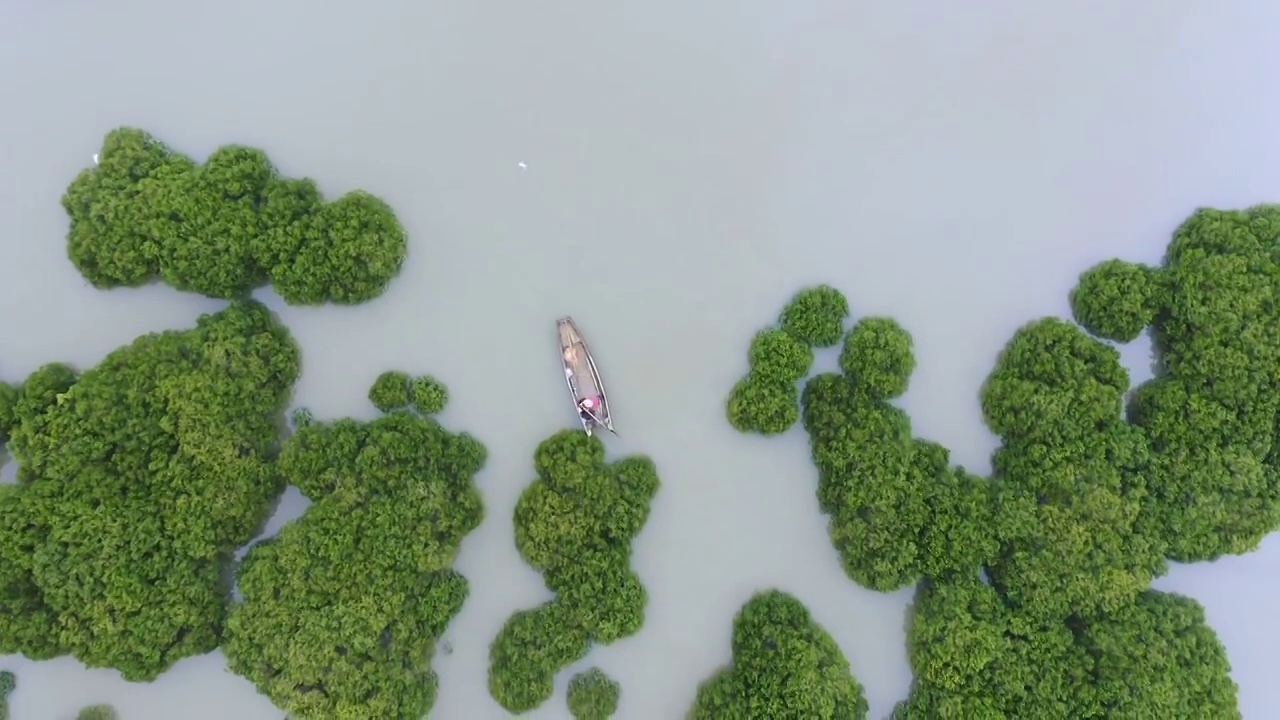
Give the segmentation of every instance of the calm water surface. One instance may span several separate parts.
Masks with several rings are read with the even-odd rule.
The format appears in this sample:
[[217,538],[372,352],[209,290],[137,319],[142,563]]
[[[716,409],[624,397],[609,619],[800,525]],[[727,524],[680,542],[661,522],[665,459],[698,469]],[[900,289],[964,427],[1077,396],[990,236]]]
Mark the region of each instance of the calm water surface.
[[[588,656],[623,683],[622,720],[680,718],[701,681],[728,659],[731,616],[754,590],[777,585],[799,596],[840,643],[879,718],[909,689],[902,623],[910,592],[875,594],[846,580],[827,541],[802,432],[769,441],[736,435],[723,419],[723,397],[745,366],[746,342],[799,286],[824,280],[845,289],[857,314],[894,314],[915,336],[920,366],[904,401],[919,434],[944,442],[969,469],[986,471],[995,440],[982,424],[975,392],[1011,331],[1036,316],[1067,313],[1066,294],[1081,269],[1110,255],[1157,262],[1171,229],[1198,205],[1239,206],[1280,199],[1280,108],[1269,68],[1280,67],[1280,7],[1257,2],[1115,4],[1092,0],[1036,10],[1011,0],[984,0],[941,11],[938,3],[744,2],[327,2],[226,0],[197,9],[153,0],[13,2],[0,13],[0,295],[0,377],[14,382],[46,360],[89,365],[142,332],[186,326],[223,303],[155,288],[104,293],[89,289],[65,259],[60,193],[114,125],[139,125],[197,157],[228,141],[263,146],[287,175],[311,175],[332,195],[363,187],[391,201],[413,237],[405,273],[381,300],[356,308],[287,308],[265,292],[305,351],[297,401],[322,417],[373,417],[364,392],[387,367],[439,375],[455,397],[444,421],[481,437],[491,457],[479,480],[490,517],[464,544],[459,564],[474,593],[447,633],[454,653],[436,660],[442,687],[434,718],[504,718],[486,691],[487,646],[508,615],[546,597],[539,578],[516,555],[510,518],[538,441],[573,422],[558,373],[552,319],[571,312],[588,336],[609,383],[622,440],[607,439],[612,454],[649,453],[664,480],[633,560],[652,598],[642,633]],[[153,684],[135,686],[67,659],[46,663],[0,658],[21,677],[12,705],[14,720],[64,720],[87,702],[114,702],[126,720],[278,719],[282,715],[215,654],[186,660]],[[1246,718],[1269,718],[1280,700],[1273,670],[1280,641],[1274,610],[1280,542],[1250,556],[1175,570],[1158,585],[1199,597],[1230,653]],[[562,674],[556,697],[528,717],[565,718]],[[305,506],[292,491],[272,531]],[[1140,345],[1125,353],[1141,378],[1148,351]]]

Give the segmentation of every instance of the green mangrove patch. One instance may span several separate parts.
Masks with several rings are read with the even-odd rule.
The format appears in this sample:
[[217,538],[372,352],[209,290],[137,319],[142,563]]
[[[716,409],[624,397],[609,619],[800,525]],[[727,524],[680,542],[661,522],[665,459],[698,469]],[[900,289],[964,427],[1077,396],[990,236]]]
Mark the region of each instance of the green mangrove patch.
[[768,718],[772,720],[864,720],[869,708],[861,685],[853,676],[848,662],[831,636],[813,620],[804,605],[793,596],[777,589],[755,594],[738,612],[733,622],[731,664],[700,685],[687,720],[720,720],[724,718]]
[[817,374],[805,384],[803,421],[818,474],[817,496],[821,510],[829,516],[828,532],[847,576],[866,587],[887,592],[916,583],[920,577],[967,570],[989,561],[997,551],[994,496],[989,482],[950,464],[948,450],[936,443],[913,437],[909,415],[888,401],[905,390],[915,362],[908,333],[889,318],[864,318],[848,333],[839,359],[842,372]]
[[838,372],[810,377],[801,395],[802,415],[818,477],[817,496],[845,572],[863,586],[888,592],[920,581],[909,640],[916,685],[895,713],[899,719],[1174,717],[1238,718],[1235,689],[1223,649],[1195,601],[1149,589],[1171,559],[1188,562],[1251,551],[1280,521],[1280,205],[1260,206],[1238,211],[1200,209],[1176,229],[1160,268],[1109,259],[1083,272],[1069,298],[1075,320],[1087,331],[1112,342],[1130,342],[1150,327],[1156,359],[1154,378],[1133,389],[1117,349],[1063,320],[1044,317],[1016,330],[979,392],[984,421],[1001,438],[987,479],[950,466],[945,447],[912,437],[908,416],[889,402],[904,393],[915,365],[909,335],[888,318],[863,318],[845,335]]
[[8,699],[17,686],[15,675],[10,670],[0,671],[0,720],[8,720],[9,716]]
[[765,435],[778,435],[789,429],[800,418],[798,382],[809,372],[814,359],[813,348],[830,346],[839,342],[843,323],[849,312],[848,302],[840,292],[827,285],[818,285],[800,290],[781,311],[777,325],[763,329],[754,336],[748,351],[748,372],[734,384],[726,403],[726,414],[731,425],[740,431]]
[[997,589],[971,576],[923,582],[917,592],[908,635],[909,658],[916,678],[909,698],[895,707],[894,720],[954,720],[1016,718],[1060,718],[1064,720],[1115,718],[1213,718],[1217,720],[1238,720],[1237,698],[1225,652],[1214,631],[1206,625],[1201,605],[1186,597],[1146,590],[1115,612],[1090,619],[1052,619],[1009,606]]
[[302,516],[286,525],[276,536],[252,546],[239,569],[238,586],[243,599],[231,605],[223,647],[229,666],[294,718],[417,718],[429,713],[436,696],[436,677],[429,664],[437,642],[468,596],[468,581],[451,568],[463,538],[483,521],[483,504],[472,478],[486,462],[485,446],[466,433],[452,434],[432,418],[416,412],[394,412],[364,424],[351,419],[301,423],[283,447],[278,461],[282,477],[314,502]]
[[493,697],[511,713],[533,710],[552,696],[554,677],[560,670],[587,655],[592,643],[608,644],[639,632],[648,597],[638,575],[630,568],[631,541],[643,527],[660,482],[655,467],[647,457],[633,456],[606,464],[603,442],[578,431],[564,430],[543,441],[534,454],[537,479],[522,492],[514,512],[516,546],[527,563],[543,575],[544,582],[555,597],[540,606],[515,613],[507,620],[490,647],[489,688]]
[[99,704],[84,707],[78,712],[76,720],[118,720],[118,715],[113,706],[105,704]]
[[402,266],[407,250],[406,233],[387,203],[361,190],[325,203],[313,180],[282,178],[262,150],[239,145],[224,145],[213,152],[202,165],[176,152],[143,130],[121,126],[105,135],[98,164],[79,173],[61,197],[70,221],[67,243],[70,261],[91,284],[100,289],[141,285],[157,278],[175,289],[221,298],[240,298],[268,282],[288,305],[359,304],[381,295]]
[[1105,262],[1083,274],[1076,295],[1095,293],[1104,298],[1120,293],[1133,275],[1150,276],[1147,304],[1135,308],[1122,303],[1077,303],[1077,320],[1091,331],[1123,339],[1130,333],[1115,333],[1116,328],[1132,329],[1142,319],[1149,319],[1160,372],[1135,390],[1127,417],[1147,438],[1150,457],[1144,473],[1151,511],[1168,558],[1188,563],[1251,551],[1280,524],[1280,330],[1280,205],[1265,205],[1237,211],[1199,209],[1175,231],[1161,267],[1116,270],[1118,261]]
[[621,690],[619,683],[611,678],[601,670],[595,667],[572,676],[567,693],[567,706],[574,720],[607,720],[617,711]]
[[10,418],[8,447],[19,464],[16,484],[0,486],[0,653],[20,653],[35,660],[70,654],[88,666],[116,668],[126,680],[151,680],[183,657],[206,653],[217,647],[225,612],[232,552],[251,539],[265,521],[283,485],[272,459],[278,442],[277,423],[298,372],[299,354],[287,331],[261,305],[246,300],[199,319],[194,329],[147,334],[108,354],[97,366],[78,375],[66,365],[49,364],[33,372],[18,390]]

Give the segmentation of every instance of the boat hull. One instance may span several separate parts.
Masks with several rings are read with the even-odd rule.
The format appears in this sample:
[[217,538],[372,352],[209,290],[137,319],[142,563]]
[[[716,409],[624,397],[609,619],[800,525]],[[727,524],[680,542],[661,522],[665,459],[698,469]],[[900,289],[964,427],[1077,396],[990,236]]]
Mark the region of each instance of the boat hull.
[[[557,320],[556,324],[565,379],[574,411],[588,436],[593,435],[594,428],[601,427],[613,432],[611,412],[606,391],[594,358],[571,317],[566,316]],[[589,416],[580,411],[580,400],[591,399],[594,405]]]

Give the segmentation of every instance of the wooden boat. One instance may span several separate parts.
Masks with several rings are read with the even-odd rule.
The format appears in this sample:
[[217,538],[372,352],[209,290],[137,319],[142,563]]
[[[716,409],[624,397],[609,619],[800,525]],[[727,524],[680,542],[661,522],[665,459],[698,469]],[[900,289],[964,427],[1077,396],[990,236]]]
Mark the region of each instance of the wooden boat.
[[575,409],[587,435],[592,436],[594,427],[602,427],[614,434],[610,409],[605,388],[594,359],[571,317],[565,316],[556,322],[566,383]]

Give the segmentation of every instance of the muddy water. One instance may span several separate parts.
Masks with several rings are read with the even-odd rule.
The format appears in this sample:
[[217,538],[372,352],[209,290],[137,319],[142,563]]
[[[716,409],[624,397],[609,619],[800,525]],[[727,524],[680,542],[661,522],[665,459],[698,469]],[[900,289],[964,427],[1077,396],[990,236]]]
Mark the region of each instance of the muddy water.
[[[436,661],[442,687],[434,718],[504,717],[485,689],[487,645],[509,613],[544,598],[539,578],[517,558],[509,519],[539,439],[576,421],[567,407],[553,340],[553,318],[572,313],[591,343],[608,381],[621,440],[608,438],[613,454],[649,453],[665,481],[634,557],[652,598],[643,632],[589,657],[623,683],[622,720],[680,717],[700,681],[727,659],[731,616],[755,589],[777,585],[799,596],[842,645],[880,718],[909,687],[902,628],[908,591],[883,596],[857,587],[841,575],[814,500],[815,476],[800,432],[768,441],[736,435],[723,420],[722,398],[745,365],[746,341],[800,285],[824,280],[845,289],[857,314],[894,314],[915,336],[920,365],[905,403],[920,434],[944,442],[968,468],[985,471],[994,440],[980,421],[975,391],[1011,330],[1035,316],[1066,312],[1065,296],[1079,270],[1105,256],[1157,261],[1170,229],[1197,205],[1237,206],[1280,199],[1280,106],[1259,68],[1280,66],[1280,49],[1264,34],[1280,20],[1280,9],[1244,2],[1124,9],[1092,0],[1064,9],[988,0],[945,11],[924,0],[888,4],[723,2],[375,3],[229,0],[188,10],[155,0],[37,3],[21,0],[0,9],[0,159],[0,377],[14,381],[47,359],[89,364],[141,332],[184,326],[221,303],[154,288],[104,293],[91,290],[65,261],[60,193],[113,125],[141,125],[192,155],[233,140],[265,147],[286,173],[313,176],[331,194],[360,186],[389,199],[414,237],[404,275],[380,301],[352,309],[279,309],[305,351],[298,401],[320,416],[373,416],[363,394],[377,373],[391,367],[441,376],[455,397],[445,422],[483,438],[492,458],[479,479],[490,518],[464,545],[460,563],[474,594],[447,634],[454,652]],[[87,702],[113,702],[128,720],[281,717],[216,655],[189,659],[151,685],[131,685],[66,659],[38,664],[3,658],[21,676],[12,711],[17,720],[63,720]],[[1258,554],[1177,570],[1159,584],[1200,597],[1231,655],[1246,718],[1268,718],[1280,695],[1270,676],[1280,638],[1271,610],[1280,551],[1273,540]],[[530,717],[564,718],[564,674],[556,697]],[[304,509],[292,493],[275,527]],[[1147,363],[1141,346],[1128,354],[1138,369]]]

